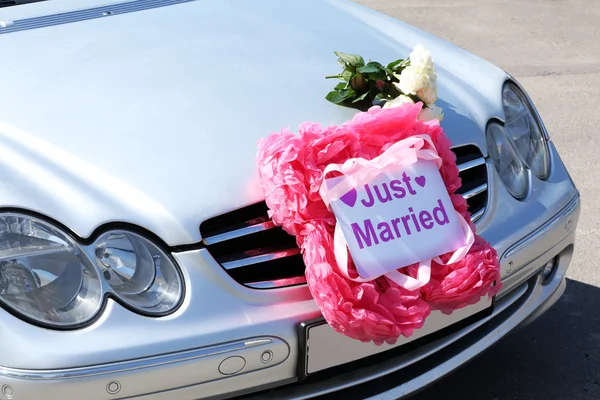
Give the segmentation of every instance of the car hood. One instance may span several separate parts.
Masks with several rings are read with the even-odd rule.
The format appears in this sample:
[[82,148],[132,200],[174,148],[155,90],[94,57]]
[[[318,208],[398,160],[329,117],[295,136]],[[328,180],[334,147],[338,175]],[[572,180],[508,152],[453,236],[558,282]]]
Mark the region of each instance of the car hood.
[[204,219],[262,200],[255,166],[256,140],[284,127],[294,129],[305,120],[333,125],[350,119],[358,111],[330,104],[323,98],[335,83],[323,77],[338,72],[334,49],[385,62],[408,56],[413,46],[421,43],[433,53],[438,71],[440,104],[446,116],[442,124],[454,145],[473,143],[485,150],[482,132],[489,117],[500,113],[500,87],[507,74],[492,65],[429,34],[352,3],[339,1],[185,1],[164,7],[166,2],[138,2],[94,9],[98,1],[76,2],[80,10],[54,17],[74,2],[58,0],[5,9],[0,20],[14,21],[0,33],[0,175],[0,203],[4,206],[34,211],[58,221],[85,239],[106,222],[126,222],[148,229],[172,246],[201,241],[198,226]]

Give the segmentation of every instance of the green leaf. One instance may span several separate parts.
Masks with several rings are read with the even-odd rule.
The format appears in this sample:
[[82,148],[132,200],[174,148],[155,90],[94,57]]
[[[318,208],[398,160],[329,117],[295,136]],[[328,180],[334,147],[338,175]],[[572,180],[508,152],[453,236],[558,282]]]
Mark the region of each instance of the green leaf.
[[346,89],[342,90],[335,90],[330,92],[326,95],[326,99],[331,102],[337,104],[339,104],[343,102],[354,95],[356,92],[352,89]]
[[381,64],[377,62],[372,61],[367,64],[359,68],[357,68],[357,71],[363,74],[376,73],[377,73],[383,70],[383,68]]
[[[364,60],[360,55],[341,53],[343,52],[334,52],[340,59],[343,62],[348,65],[351,65],[356,67],[365,65],[364,64]],[[340,64],[339,60],[338,62],[338,66]]]
[[368,94],[369,96],[369,92],[366,92],[364,93],[360,96],[353,100],[352,103],[356,103],[356,102],[364,100],[367,96]]
[[399,80],[396,76],[392,70],[386,67],[386,70],[387,76],[391,82],[399,82]]
[[343,79],[347,82],[349,82],[352,78],[354,75],[355,74],[351,71],[347,69],[343,71],[341,75],[342,79]]
[[386,81],[388,76],[385,70],[381,69],[376,72],[367,74],[367,76],[370,80],[377,81]]
[[341,91],[342,94],[345,98],[346,99],[350,97],[351,97],[356,94],[355,90],[351,89],[353,88],[349,88]]
[[410,60],[408,59],[399,59],[388,64],[387,67],[389,69],[396,73],[400,72],[400,71],[410,64]]
[[334,89],[337,90],[342,90],[346,88],[347,87],[347,83],[342,82],[338,84],[337,84]]
[[404,59],[399,59],[389,63],[386,67],[393,70],[395,66],[399,65],[403,60]]
[[326,99],[331,102],[335,104],[343,103],[342,102],[346,99],[337,91],[331,91],[326,95]]

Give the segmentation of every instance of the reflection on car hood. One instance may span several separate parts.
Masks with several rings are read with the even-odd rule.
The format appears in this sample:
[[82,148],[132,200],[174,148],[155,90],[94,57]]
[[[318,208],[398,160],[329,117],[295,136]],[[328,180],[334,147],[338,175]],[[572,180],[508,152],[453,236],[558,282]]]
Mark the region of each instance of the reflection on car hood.
[[[408,55],[414,45],[421,43],[433,53],[439,76],[439,105],[445,110],[443,125],[454,144],[474,143],[485,149],[482,131],[489,116],[499,115],[500,85],[506,76],[501,70],[435,37],[349,2],[291,1],[195,1],[81,21],[0,34],[3,61],[0,65],[0,204],[27,209],[52,217],[85,238],[105,222],[124,221],[149,229],[171,246],[199,242],[198,223],[207,218],[261,200],[254,161],[257,140],[284,127],[296,128],[304,120],[329,125],[349,120],[357,110],[332,105],[323,98],[335,83],[323,77],[338,72],[334,50],[361,54],[366,58],[387,62]],[[27,17],[24,8],[34,16],[53,13],[49,2],[15,8],[14,22]]]

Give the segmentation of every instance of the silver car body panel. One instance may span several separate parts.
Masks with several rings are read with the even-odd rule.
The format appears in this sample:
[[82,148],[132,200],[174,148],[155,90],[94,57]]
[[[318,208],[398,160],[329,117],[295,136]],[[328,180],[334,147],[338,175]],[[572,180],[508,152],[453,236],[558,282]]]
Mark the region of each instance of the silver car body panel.
[[[52,217],[82,237],[89,237],[100,225],[114,221],[128,222],[151,231],[169,245],[181,245],[200,242],[199,222],[262,199],[253,162],[258,139],[287,126],[293,129],[306,120],[328,125],[350,120],[355,111],[329,103],[323,98],[334,84],[323,77],[336,71],[334,50],[360,53],[372,59],[385,60],[408,55],[414,45],[421,43],[434,53],[439,77],[439,104],[445,111],[444,126],[455,145],[473,143],[486,152],[482,132],[490,116],[501,116],[500,91],[506,74],[498,68],[432,36],[348,2],[295,1],[283,3],[273,0],[253,2],[235,1],[195,1],[112,16],[2,34],[0,141],[3,152],[0,188],[0,204],[32,210]],[[5,9],[0,19],[19,20],[25,10],[62,1],[53,1]],[[83,8],[87,1],[78,1],[77,8]]]
[[[474,144],[487,156],[483,131],[490,118],[503,119],[500,88],[509,75],[491,64],[436,37],[355,4],[343,1],[192,1],[64,23],[0,33],[0,84],[0,206],[39,213],[57,222],[84,241],[111,222],[128,223],[150,231],[165,247],[191,245],[173,252],[186,280],[186,295],[182,306],[170,317],[152,318],[136,315],[110,300],[99,319],[84,329],[69,331],[42,330],[0,309],[0,387],[7,384],[19,399],[105,398],[110,385],[117,381],[119,390],[112,398],[193,399],[261,388],[296,380],[298,324],[321,315],[305,285],[271,290],[256,290],[237,284],[200,244],[199,223],[209,218],[262,200],[254,162],[257,140],[286,126],[294,129],[307,119],[325,125],[346,122],[356,111],[330,104],[323,98],[333,84],[323,77],[336,71],[334,49],[384,61],[408,55],[413,45],[422,44],[433,53],[439,76],[439,104],[446,113],[442,125],[455,146]],[[497,300],[524,299],[508,319],[496,320],[501,305],[486,320],[498,327],[453,358],[383,398],[390,398],[431,382],[492,344],[519,323],[556,300],[564,288],[564,274],[570,260],[579,210],[579,195],[553,144],[549,142],[552,170],[545,182],[530,175],[531,187],[525,199],[519,202],[508,194],[488,158],[488,209],[477,222],[477,230],[499,251],[504,286]],[[361,382],[433,355],[438,347],[434,343],[390,364],[387,368],[369,367],[357,378],[340,377],[322,385],[280,397],[299,398]],[[1,10],[0,21],[18,22],[74,11],[72,0],[53,0]],[[214,355],[208,350],[273,337],[273,363],[256,364],[265,346]],[[215,373],[223,359],[247,352],[252,361],[230,376]],[[526,281],[555,256],[560,256],[559,269],[549,283]],[[96,0],[78,0],[76,8],[83,11],[107,4]],[[441,339],[440,346],[450,346],[455,336]],[[112,370],[123,363],[144,367]],[[190,351],[211,356],[186,358]],[[107,367],[110,373],[89,374]],[[155,365],[156,359],[176,361]],[[477,326],[468,326],[465,335]]]

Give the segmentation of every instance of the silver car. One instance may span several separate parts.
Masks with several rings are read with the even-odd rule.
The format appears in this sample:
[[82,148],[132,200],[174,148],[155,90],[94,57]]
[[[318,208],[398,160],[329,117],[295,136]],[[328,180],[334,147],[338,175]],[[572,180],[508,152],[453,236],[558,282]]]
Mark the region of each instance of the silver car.
[[[531,100],[518,82],[498,68],[432,35],[348,1],[204,0],[50,0],[0,9],[0,399],[39,400],[255,398],[300,399],[337,394],[342,398],[397,399],[421,389],[470,360],[519,325],[535,318],[556,302],[565,289],[565,273],[573,254],[580,205],[579,195]],[[304,282],[304,267],[294,240],[271,222],[259,188],[255,159],[257,140],[283,127],[295,127],[307,120],[327,125],[348,121],[356,111],[325,101],[331,82],[323,78],[336,69],[334,49],[383,61],[406,57],[417,43],[431,51],[436,62],[444,128],[453,144],[463,183],[460,193],[466,198],[478,230],[499,253],[503,287],[497,297],[460,310],[449,316],[433,312],[424,328],[392,345],[365,344],[337,334],[325,323]]]

